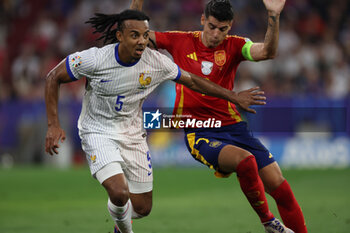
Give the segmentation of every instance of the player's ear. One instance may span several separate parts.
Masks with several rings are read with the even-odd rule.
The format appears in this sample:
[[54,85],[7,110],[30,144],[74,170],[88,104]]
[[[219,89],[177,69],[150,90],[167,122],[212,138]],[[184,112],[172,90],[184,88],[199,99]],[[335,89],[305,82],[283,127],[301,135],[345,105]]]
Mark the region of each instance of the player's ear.
[[201,25],[204,25],[205,21],[205,19],[206,19],[204,14],[202,14],[201,19]]
[[123,41],[122,40],[122,32],[118,30],[116,33],[116,37],[119,42]]
[[230,29],[231,29],[233,24],[233,20],[231,20],[229,24]]

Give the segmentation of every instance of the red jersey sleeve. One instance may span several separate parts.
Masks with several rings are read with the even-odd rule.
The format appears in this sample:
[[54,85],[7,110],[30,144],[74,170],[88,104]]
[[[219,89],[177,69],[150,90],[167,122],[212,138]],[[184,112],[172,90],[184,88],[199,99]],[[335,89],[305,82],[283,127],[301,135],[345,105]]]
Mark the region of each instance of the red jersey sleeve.
[[184,45],[182,43],[184,42],[183,38],[189,36],[190,34],[185,32],[175,31],[169,31],[167,32],[155,32],[156,41],[157,47],[161,49],[166,49],[171,55],[177,49],[182,48],[180,47]]
[[247,38],[246,38],[238,36],[228,36],[228,38],[229,44],[228,42],[229,47],[228,51],[235,51],[236,54],[233,55],[234,59],[236,63],[241,63],[239,62],[243,61],[247,59],[243,56],[242,49],[244,45],[245,45],[247,41],[251,41]]
[[160,48],[164,49],[169,47],[171,43],[170,42],[169,35],[168,37],[169,33],[165,32],[155,32],[156,43],[158,48]]

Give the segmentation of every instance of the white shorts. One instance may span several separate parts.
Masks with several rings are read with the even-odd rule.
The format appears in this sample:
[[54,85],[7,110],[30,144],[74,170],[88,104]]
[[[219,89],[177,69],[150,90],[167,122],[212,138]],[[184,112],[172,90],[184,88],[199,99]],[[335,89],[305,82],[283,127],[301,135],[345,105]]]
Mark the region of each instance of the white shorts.
[[[146,139],[138,142],[128,142],[116,140],[104,137],[98,134],[86,134],[81,137],[82,147],[85,153],[90,169],[92,175],[96,178],[96,173],[108,164],[115,162],[119,162],[123,172],[129,184],[129,191],[132,193],[140,193],[152,191],[153,174],[150,154]],[[116,169],[114,173],[112,169],[108,168],[104,173],[108,175],[103,175],[103,179],[102,181],[114,175],[122,173]]]

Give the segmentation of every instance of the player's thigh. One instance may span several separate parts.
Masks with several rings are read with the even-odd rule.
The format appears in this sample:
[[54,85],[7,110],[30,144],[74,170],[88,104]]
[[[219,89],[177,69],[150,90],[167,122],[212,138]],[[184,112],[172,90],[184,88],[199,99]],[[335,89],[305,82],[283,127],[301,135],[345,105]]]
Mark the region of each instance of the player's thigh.
[[252,133],[248,130],[240,132],[240,134],[232,134],[230,138],[229,137],[230,143],[230,144],[236,146],[245,150],[255,157],[257,165],[259,170],[275,162],[275,160],[273,156],[265,146],[261,143],[259,139],[254,137]]
[[185,143],[187,147],[188,151],[189,151],[193,158],[207,166],[212,169],[217,170],[218,166],[218,159],[220,152],[227,144],[218,139],[212,138],[212,134],[191,132],[185,135]]
[[279,187],[285,179],[282,174],[281,170],[277,162],[274,162],[264,167],[259,170],[259,175],[264,184],[266,192],[270,193]]
[[[98,134],[88,134],[81,136],[81,142],[83,151],[84,150],[92,176],[96,178],[96,173],[107,165],[118,161],[121,165],[124,162],[121,156],[120,148],[119,147],[115,140],[102,136]],[[100,180],[101,184],[103,181]],[[111,175],[118,174],[116,173]],[[105,179],[109,177],[105,177]],[[110,171],[111,169],[107,170]]]
[[186,145],[193,158],[202,163],[206,165],[210,168],[216,170],[215,176],[220,177],[226,177],[230,176],[232,172],[234,172],[237,166],[241,160],[250,155],[249,152],[233,144],[232,145],[230,140],[222,140],[228,134],[225,132],[214,132],[209,131],[205,132],[195,132],[189,133],[185,135],[185,139]]
[[130,193],[137,194],[146,193],[152,191],[153,187],[153,174],[151,156],[146,140],[141,141],[129,142],[122,141],[118,142],[119,147],[121,151],[121,155],[125,164],[123,171],[128,182],[129,189]]
[[284,180],[280,169],[272,154],[268,150],[260,141],[259,139],[254,137],[252,133],[248,129],[246,132],[244,131],[237,137],[233,137],[232,142],[235,145],[250,152],[254,156],[256,160],[260,176],[263,182],[267,192],[270,192],[276,189]]

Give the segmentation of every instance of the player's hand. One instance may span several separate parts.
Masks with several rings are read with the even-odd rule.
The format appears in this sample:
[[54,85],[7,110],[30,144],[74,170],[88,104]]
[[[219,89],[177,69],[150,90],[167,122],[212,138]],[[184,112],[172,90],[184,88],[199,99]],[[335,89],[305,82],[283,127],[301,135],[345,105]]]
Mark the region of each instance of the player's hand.
[[263,0],[264,3],[267,10],[268,11],[275,14],[280,14],[284,7],[286,0]]
[[60,147],[59,142],[63,143],[66,138],[64,130],[58,126],[49,126],[47,132],[46,136],[45,149],[46,153],[47,153],[51,154],[49,155],[58,154],[58,150],[56,150]]
[[261,88],[257,87],[253,87],[255,88],[250,88],[250,89],[239,92],[236,97],[236,104],[244,110],[248,112],[253,113],[255,114],[256,112],[254,109],[248,108],[252,105],[264,105],[266,104],[265,99],[266,101],[266,97],[264,96],[264,92],[259,90]]

